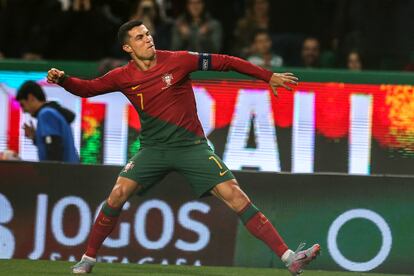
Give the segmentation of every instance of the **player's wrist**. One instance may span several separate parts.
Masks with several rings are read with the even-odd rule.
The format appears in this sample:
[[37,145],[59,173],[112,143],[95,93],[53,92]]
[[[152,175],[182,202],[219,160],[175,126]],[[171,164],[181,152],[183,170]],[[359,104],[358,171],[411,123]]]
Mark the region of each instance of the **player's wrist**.
[[58,78],[57,82],[59,85],[64,83],[64,81],[70,76],[66,74],[64,74]]

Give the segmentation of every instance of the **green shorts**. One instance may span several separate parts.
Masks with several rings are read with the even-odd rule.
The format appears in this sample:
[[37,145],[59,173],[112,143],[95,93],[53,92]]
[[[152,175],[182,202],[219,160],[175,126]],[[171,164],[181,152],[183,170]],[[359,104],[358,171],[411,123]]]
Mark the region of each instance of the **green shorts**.
[[183,175],[189,182],[194,193],[199,197],[209,195],[209,191],[218,184],[236,178],[223,162],[212,150],[206,143],[183,147],[179,147],[168,149],[162,149],[151,147],[145,147],[139,150],[136,155],[132,157],[122,170],[119,176],[125,177],[134,180],[143,187],[137,194],[141,194],[147,191],[150,187],[159,182],[170,172],[175,171]]

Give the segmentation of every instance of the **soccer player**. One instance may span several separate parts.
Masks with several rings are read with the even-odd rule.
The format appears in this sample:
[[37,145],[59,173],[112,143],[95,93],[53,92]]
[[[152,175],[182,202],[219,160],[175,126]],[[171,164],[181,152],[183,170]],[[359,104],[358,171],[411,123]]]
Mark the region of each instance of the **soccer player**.
[[269,246],[286,265],[293,276],[302,273],[302,268],[319,254],[320,246],[316,244],[305,250],[298,249],[294,252],[290,250],[271,223],[251,201],[238,184],[233,174],[207,144],[197,113],[195,99],[189,74],[194,71],[203,70],[227,71],[232,70],[255,77],[269,83],[275,95],[277,86],[291,90],[290,85],[296,85],[298,79],[291,73],[276,74],[263,69],[241,59],[225,55],[205,54],[183,51],[156,51],[151,35],[143,23],[135,20],[127,22],[119,28],[118,37],[124,51],[130,54],[131,60],[127,65],[115,69],[103,76],[92,80],[83,80],[66,75],[63,71],[53,68],[48,71],[47,82],[58,84],[73,94],[83,97],[90,97],[114,91],[121,91],[131,102],[139,114],[142,129],[140,134],[141,148],[122,170],[110,194],[97,217],[90,234],[86,250],[81,259],[72,269],[72,273],[90,273],[96,261],[97,251],[115,226],[123,205],[131,195],[144,193],[171,171],[176,171],[184,175],[189,181],[194,192],[200,197],[212,194],[221,200],[238,215],[249,232]]

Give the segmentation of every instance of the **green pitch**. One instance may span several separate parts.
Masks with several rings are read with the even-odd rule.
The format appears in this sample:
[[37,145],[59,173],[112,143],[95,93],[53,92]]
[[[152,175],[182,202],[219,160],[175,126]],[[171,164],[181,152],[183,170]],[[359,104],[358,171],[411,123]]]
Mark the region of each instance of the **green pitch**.
[[[100,263],[95,267],[92,275],[124,276],[141,275],[155,275],[182,276],[195,276],[199,275],[208,276],[288,276],[290,275],[286,270],[274,269],[261,269],[245,268],[223,267],[209,267],[177,266],[148,265],[126,264],[116,264]],[[65,275],[70,275],[70,267],[74,263],[59,261],[50,261],[10,260],[0,260],[0,275],[26,276]],[[327,271],[308,270],[302,275],[307,276],[354,276],[358,275],[375,276],[389,276],[393,274],[356,273],[337,272]]]

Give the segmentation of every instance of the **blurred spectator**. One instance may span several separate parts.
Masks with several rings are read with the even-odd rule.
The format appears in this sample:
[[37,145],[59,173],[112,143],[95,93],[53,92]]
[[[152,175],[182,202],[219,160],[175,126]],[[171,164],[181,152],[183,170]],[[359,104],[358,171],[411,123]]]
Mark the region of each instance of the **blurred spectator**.
[[347,62],[347,67],[349,70],[356,71],[361,71],[362,69],[362,63],[361,56],[359,52],[354,50],[348,53]]
[[62,6],[59,11],[56,11],[56,18],[51,25],[52,30],[50,40],[54,42],[49,44],[49,46],[46,57],[50,59],[92,60],[97,60],[109,56],[116,39],[116,25],[107,16],[102,7],[98,5],[99,2],[95,0],[72,0],[67,10]]
[[274,0],[268,2],[271,6],[271,16],[270,14],[272,32],[280,34],[312,35],[318,37],[323,45],[326,43],[325,38],[330,36],[332,31],[333,12],[336,6],[336,2],[342,0],[292,0],[286,1]]
[[[102,9],[102,11],[109,20],[113,22],[116,26],[120,25],[126,21],[127,21],[133,9],[131,8],[135,7],[135,1],[127,0],[99,0],[99,2],[98,2]],[[73,1],[71,0],[63,0],[66,1]]]
[[172,22],[165,17],[165,12],[161,12],[160,7],[155,0],[137,0],[132,10],[133,11],[128,20],[141,20],[151,33],[153,37],[158,49],[170,49],[171,37]]
[[318,39],[314,37],[309,37],[304,39],[302,46],[301,56],[302,60],[302,66],[308,68],[315,68],[319,67],[320,57],[320,43]]
[[283,60],[281,56],[275,55],[272,51],[272,41],[267,31],[265,30],[258,30],[254,36],[251,48],[252,55],[247,58],[247,60],[254,64],[269,69],[273,67],[281,67],[283,64]]
[[8,149],[1,152],[0,153],[0,160],[20,160],[20,158],[16,152],[12,150],[8,150]]
[[37,119],[37,128],[35,129],[32,123],[24,125],[25,136],[32,139],[38,150],[39,161],[59,161],[75,163],[79,163],[79,157],[76,151],[72,131],[69,124],[76,118],[74,113],[55,102],[46,102],[46,97],[40,85],[33,81],[26,81],[19,89],[17,93],[16,98],[19,102],[24,112],[31,113],[29,114]]
[[245,8],[244,1],[236,0],[225,0],[225,2],[222,0],[208,0],[208,9],[211,15],[221,23],[223,29],[222,44],[222,53],[230,53],[234,42],[234,36],[233,38],[235,27],[236,27],[237,19],[241,17],[244,13]]
[[408,63],[404,66],[404,70],[407,71],[414,71],[414,52],[413,50],[410,54]]
[[41,59],[48,43],[49,35],[49,28],[51,17],[53,10],[59,5],[56,0],[45,1],[29,0],[4,0],[2,4],[3,8],[0,12],[0,54],[6,58],[21,58],[31,60]]
[[4,55],[2,51],[5,46],[6,40],[3,39],[5,39],[5,35],[3,33],[5,30],[4,25],[6,24],[5,20],[5,12],[6,2],[4,1],[0,1],[0,26],[4,26],[3,27],[0,27],[0,59],[4,59]]
[[[414,1],[410,0],[406,0],[402,1],[394,1],[397,7],[396,12],[397,15],[396,22],[395,34],[396,38],[395,44],[393,48],[396,54],[396,60],[402,65],[397,68],[404,68],[404,66],[407,71],[411,66],[411,71],[414,71],[414,10]],[[407,65],[407,59],[409,63]]]
[[[396,45],[397,37],[395,28],[398,16],[396,12],[396,8],[399,3],[413,2],[412,1],[376,0],[338,0],[333,23],[334,28],[334,37],[333,44],[337,49],[340,61],[346,59],[349,51],[356,48],[361,50],[364,54],[364,68],[375,69],[393,67],[393,57],[398,51]],[[413,34],[412,30],[408,31],[407,26],[404,26],[403,33]],[[413,11],[407,9],[407,17],[412,17]]]
[[236,28],[234,34],[235,38],[235,42],[233,46],[233,54],[242,57],[246,57],[252,54],[250,47],[251,39],[254,35],[255,32],[260,29],[271,31],[270,30],[269,4],[268,0],[248,0],[246,6],[245,16],[238,20]]
[[172,50],[187,50],[199,52],[206,52],[217,53],[221,51],[222,43],[222,29],[221,24],[210,16],[206,9],[204,0],[187,0],[185,12],[177,19],[173,28],[172,39]]

